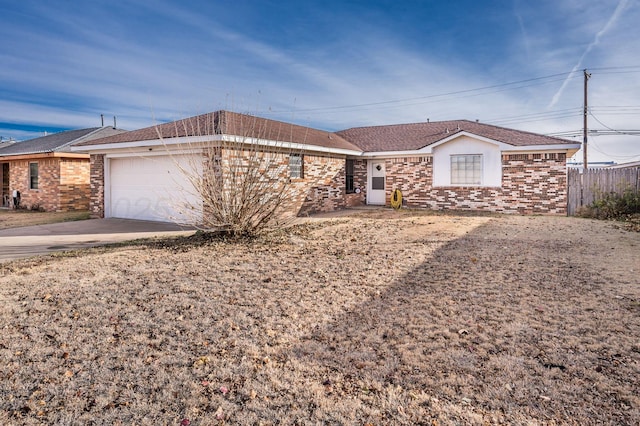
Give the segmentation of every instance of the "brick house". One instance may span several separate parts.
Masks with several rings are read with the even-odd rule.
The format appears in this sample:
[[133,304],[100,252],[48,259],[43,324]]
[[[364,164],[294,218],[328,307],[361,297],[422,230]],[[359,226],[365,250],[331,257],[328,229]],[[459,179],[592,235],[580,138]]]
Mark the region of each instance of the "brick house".
[[[181,219],[180,213],[171,204],[178,197],[187,197],[192,205],[198,205],[198,200],[182,170],[192,166],[195,152],[197,174],[205,167],[204,147],[217,146],[216,161],[231,161],[238,158],[249,159],[250,147],[273,152],[287,148],[287,152],[268,174],[271,179],[286,180],[293,189],[293,195],[289,201],[290,212],[301,215],[330,211],[358,205],[389,205],[392,191],[400,189],[406,206],[439,209],[467,209],[517,213],[566,214],[567,190],[566,158],[574,154],[581,146],[571,141],[464,120],[364,127],[332,132],[226,111],[219,111],[169,123],[80,143],[72,149],[76,152],[89,152],[91,160],[91,212],[98,217],[117,217],[153,220]],[[224,142],[239,138],[247,149],[226,149]]]
[[17,142],[0,148],[0,175],[1,207],[13,207],[12,195],[14,190],[19,191],[21,198],[20,205],[25,208],[52,211],[88,210],[90,194],[89,187],[89,154],[71,152],[71,146],[77,143],[123,132],[122,130],[105,127],[65,131],[21,142]]

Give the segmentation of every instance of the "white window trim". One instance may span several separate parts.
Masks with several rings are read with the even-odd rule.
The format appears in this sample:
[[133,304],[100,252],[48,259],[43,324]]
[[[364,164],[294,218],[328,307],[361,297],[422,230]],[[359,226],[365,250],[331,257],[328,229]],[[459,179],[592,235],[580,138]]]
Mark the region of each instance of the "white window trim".
[[[32,162],[29,162],[29,169],[28,180],[29,178],[28,184],[29,190],[33,190],[35,191],[39,190],[39,163],[36,161]],[[38,172],[36,177],[37,179],[37,184],[35,188],[33,187],[32,182],[33,184],[32,177],[32,164],[35,164],[38,168]]]
[[[482,154],[450,154],[450,182],[451,186],[465,187],[468,186],[483,186],[484,164],[484,159]],[[454,176],[454,158],[464,158],[465,171],[465,175],[471,173],[472,177],[469,181],[461,181],[460,174]],[[480,166],[477,172],[474,167],[475,159],[479,159]],[[471,165],[472,169],[470,171],[468,165]],[[474,180],[476,173],[478,179]],[[467,161],[471,158],[471,162]]]

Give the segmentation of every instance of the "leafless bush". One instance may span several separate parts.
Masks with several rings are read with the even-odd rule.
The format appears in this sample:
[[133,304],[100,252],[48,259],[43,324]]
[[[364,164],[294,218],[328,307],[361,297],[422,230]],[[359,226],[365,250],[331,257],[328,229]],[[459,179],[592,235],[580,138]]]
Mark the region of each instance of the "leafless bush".
[[[293,131],[289,132],[286,124],[247,115],[222,111],[175,122],[175,134],[192,135],[189,145],[190,159],[187,165],[176,162],[177,166],[191,186],[185,191],[189,195],[176,207],[181,216],[188,217],[200,230],[239,236],[255,235],[267,228],[279,224],[287,215],[287,205],[294,196],[295,188],[291,183],[291,177],[302,171],[296,169],[295,159],[291,165],[290,157],[298,157],[300,141],[293,143]],[[160,139],[166,138],[159,132]]]

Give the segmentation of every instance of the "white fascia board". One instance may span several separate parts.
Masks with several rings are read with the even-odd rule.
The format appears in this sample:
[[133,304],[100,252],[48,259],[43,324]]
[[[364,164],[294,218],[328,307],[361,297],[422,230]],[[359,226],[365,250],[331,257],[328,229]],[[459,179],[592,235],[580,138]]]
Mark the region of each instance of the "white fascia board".
[[517,146],[513,146],[509,145],[507,149],[501,150],[506,153],[511,152],[515,152],[522,153],[529,152],[533,153],[543,151],[552,151],[559,152],[574,151],[580,150],[581,146],[580,142],[575,144],[560,144],[538,145]]
[[424,149],[418,150],[396,151],[365,152],[360,156],[367,159],[388,158],[406,157],[417,156],[432,155],[431,150]]
[[568,151],[581,148],[581,144],[557,144],[535,145],[516,146],[493,139],[474,134],[474,133],[464,131],[454,134],[430,145],[420,150],[422,153],[427,147],[430,153],[434,148],[456,139],[464,136],[498,146],[502,152],[519,151],[517,152],[528,151],[532,152],[541,151]]
[[254,138],[242,136],[226,135],[222,135],[222,140],[225,141],[235,143],[242,143],[252,145],[259,145],[274,148],[284,148],[296,151],[311,151],[344,155],[361,156],[363,152],[339,148],[333,148],[294,142],[268,140],[259,138]]
[[[552,152],[570,152],[579,150],[581,148],[581,144],[564,144],[536,145],[516,146],[500,143],[500,149],[502,153],[516,152],[521,153]],[[433,153],[432,149],[434,144],[419,150],[397,151],[366,152],[362,154],[362,158],[368,158],[372,159],[377,158],[391,158],[417,156],[432,155]]]
[[156,150],[145,148],[146,149],[131,150],[124,150],[112,151],[105,153],[105,158],[109,159],[114,158],[148,157],[161,156],[199,155],[203,155],[201,149],[196,148],[188,149],[160,149]]
[[342,155],[361,156],[363,152],[338,148],[331,148],[307,144],[262,139],[231,135],[212,135],[210,136],[197,136],[173,138],[148,140],[77,147],[72,148],[73,151],[82,152],[101,152],[117,150],[137,150],[158,147],[175,147],[181,145],[190,145],[201,144],[203,147],[206,143],[219,141],[236,143],[253,144],[275,148],[285,148],[298,151],[312,151]]
[[174,146],[184,144],[199,144],[214,141],[218,141],[222,140],[221,135],[212,135],[208,136],[197,136],[174,138],[158,139],[137,141],[117,143],[83,146],[78,146],[72,147],[72,151],[76,152],[91,152],[96,151],[100,152],[116,150],[130,149],[151,148],[160,146],[165,147]]

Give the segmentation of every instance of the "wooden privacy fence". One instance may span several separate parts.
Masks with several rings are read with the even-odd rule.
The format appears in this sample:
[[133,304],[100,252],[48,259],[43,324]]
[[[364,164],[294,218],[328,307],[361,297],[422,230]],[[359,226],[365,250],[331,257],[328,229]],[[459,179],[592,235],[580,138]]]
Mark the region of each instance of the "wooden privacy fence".
[[608,194],[614,192],[622,196],[623,192],[629,189],[636,192],[640,192],[640,167],[627,167],[629,168],[611,169],[589,169],[585,171],[578,169],[568,169],[568,202],[567,209],[568,215],[575,215],[578,209],[582,206],[587,206],[601,198],[602,194]]

